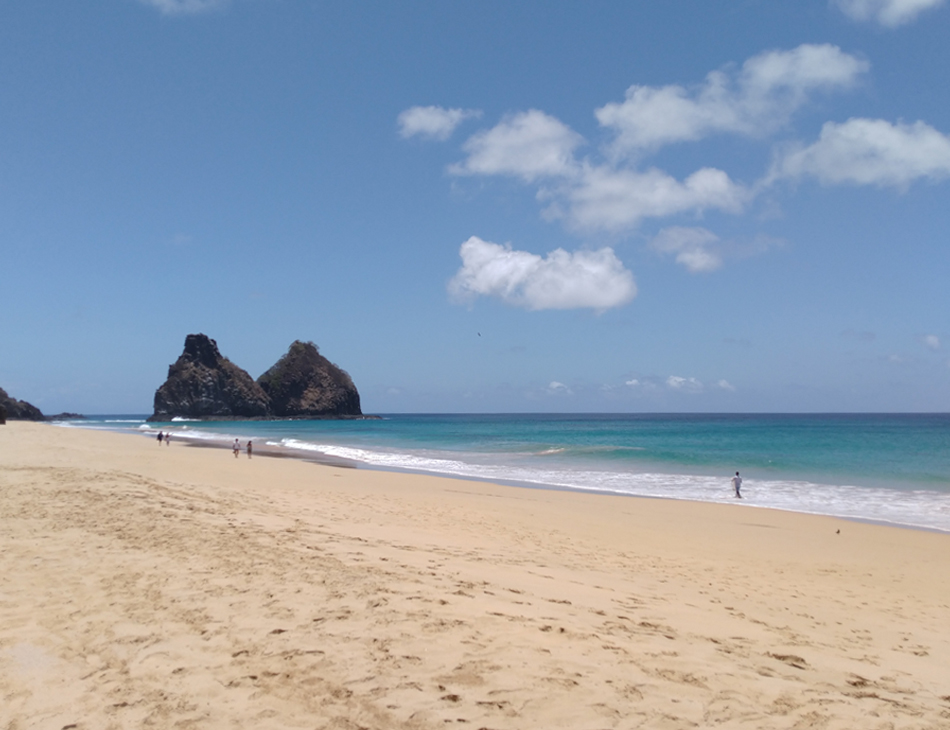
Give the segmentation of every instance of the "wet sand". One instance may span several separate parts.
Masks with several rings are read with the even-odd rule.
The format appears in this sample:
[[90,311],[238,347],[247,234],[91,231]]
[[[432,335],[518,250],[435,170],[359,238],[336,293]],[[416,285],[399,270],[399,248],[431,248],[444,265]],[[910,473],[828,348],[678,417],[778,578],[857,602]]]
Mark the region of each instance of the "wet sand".
[[753,508],[538,490],[282,459],[234,457],[227,451],[161,445],[145,437],[24,423],[0,425],[0,728],[266,727],[271,728],[727,728],[947,728],[950,716],[950,536]]

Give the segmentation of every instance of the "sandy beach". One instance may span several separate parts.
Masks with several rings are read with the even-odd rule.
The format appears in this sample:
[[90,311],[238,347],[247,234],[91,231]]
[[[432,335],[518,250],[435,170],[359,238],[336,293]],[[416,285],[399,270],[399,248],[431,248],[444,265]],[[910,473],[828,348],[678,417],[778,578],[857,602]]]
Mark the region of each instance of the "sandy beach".
[[755,508],[581,494],[350,468],[192,448],[178,441],[168,448],[142,436],[12,422],[0,428],[0,729],[126,728],[490,728],[948,728],[950,719],[950,536]]

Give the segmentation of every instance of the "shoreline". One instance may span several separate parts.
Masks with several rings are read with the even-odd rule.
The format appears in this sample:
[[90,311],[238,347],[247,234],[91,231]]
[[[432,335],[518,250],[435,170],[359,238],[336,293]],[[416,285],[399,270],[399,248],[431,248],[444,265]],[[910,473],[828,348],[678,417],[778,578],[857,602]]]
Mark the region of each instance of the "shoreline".
[[546,727],[866,727],[870,716],[879,726],[939,727],[950,713],[946,666],[950,665],[950,536],[774,510],[741,510],[735,506],[506,487],[478,481],[348,468],[283,458],[235,459],[222,450],[165,446],[90,429],[48,429],[41,424],[0,427],[0,688],[0,726],[92,727],[192,724],[217,730],[237,726],[385,727],[428,730],[458,723],[497,730]]
[[[358,468],[362,466],[357,462],[316,451],[309,453],[300,453],[279,445],[270,444],[266,443],[255,443],[253,450],[253,457],[294,459],[329,466],[334,466],[344,468]],[[188,447],[193,448],[219,449],[232,451],[232,445],[222,440],[189,439],[179,436],[178,441]],[[246,458],[246,443],[241,443],[242,449],[240,458]]]
[[[385,472],[411,474],[502,485],[517,488],[562,491],[593,495],[667,500],[703,504],[730,504],[741,507],[770,510],[822,517],[831,517],[857,523],[931,532],[938,534],[950,535],[950,528],[939,527],[858,515],[841,514],[756,503],[749,499],[741,501],[729,499],[716,501],[685,497],[644,494],[601,488],[576,486],[537,481],[500,478],[408,467],[380,465],[328,454],[321,451],[291,447],[280,444],[266,443],[266,437],[255,437],[255,456],[260,448],[263,455],[358,468]],[[191,438],[173,430],[175,436],[189,445],[198,447],[231,449],[230,435],[220,434],[205,438]],[[115,433],[142,434],[115,428]],[[667,476],[674,478],[681,475],[674,472],[663,472]],[[727,493],[730,488],[724,483],[723,492]],[[84,428],[80,423],[73,427]]]

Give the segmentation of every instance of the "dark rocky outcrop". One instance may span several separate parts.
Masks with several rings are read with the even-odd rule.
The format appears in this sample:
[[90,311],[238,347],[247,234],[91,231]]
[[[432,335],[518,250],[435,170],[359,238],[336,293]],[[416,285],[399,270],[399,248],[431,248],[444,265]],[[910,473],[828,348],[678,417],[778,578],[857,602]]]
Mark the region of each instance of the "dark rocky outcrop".
[[288,351],[278,362],[259,377],[257,382],[270,399],[270,410],[275,417],[292,418],[341,417],[362,415],[359,394],[352,380],[348,374],[323,356],[312,342],[302,342],[298,340],[291,345]]
[[362,418],[359,394],[350,376],[323,356],[312,342],[295,341],[284,356],[255,382],[246,372],[221,355],[215,342],[203,334],[191,334],[186,337],[184,353],[170,366],[167,380],[155,393],[152,421],[170,420],[175,417],[211,419],[278,418]]
[[184,352],[169,369],[167,381],[155,392],[153,414],[149,420],[168,420],[176,416],[196,418],[212,417],[235,417],[242,418],[265,417],[270,415],[269,398],[248,373],[221,355],[215,341],[202,334],[190,334],[186,337]]
[[42,421],[44,417],[40,409],[25,401],[19,401],[9,396],[6,391],[0,388],[0,410],[4,411],[5,415],[0,411],[0,422],[7,420],[19,420]]

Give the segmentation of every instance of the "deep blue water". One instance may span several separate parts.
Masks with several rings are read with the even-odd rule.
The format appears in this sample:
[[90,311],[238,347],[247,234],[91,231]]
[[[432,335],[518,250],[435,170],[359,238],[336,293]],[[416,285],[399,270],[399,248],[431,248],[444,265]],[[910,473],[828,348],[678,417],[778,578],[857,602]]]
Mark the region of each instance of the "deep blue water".
[[96,417],[87,426],[151,431],[170,428],[180,438],[258,439],[302,450],[315,450],[378,467],[406,469],[565,488],[706,501],[734,501],[728,478],[738,469],[744,478],[744,504],[865,519],[950,531],[950,414],[474,414],[423,415],[393,414],[379,420],[325,421],[180,422],[146,425],[137,417]]

